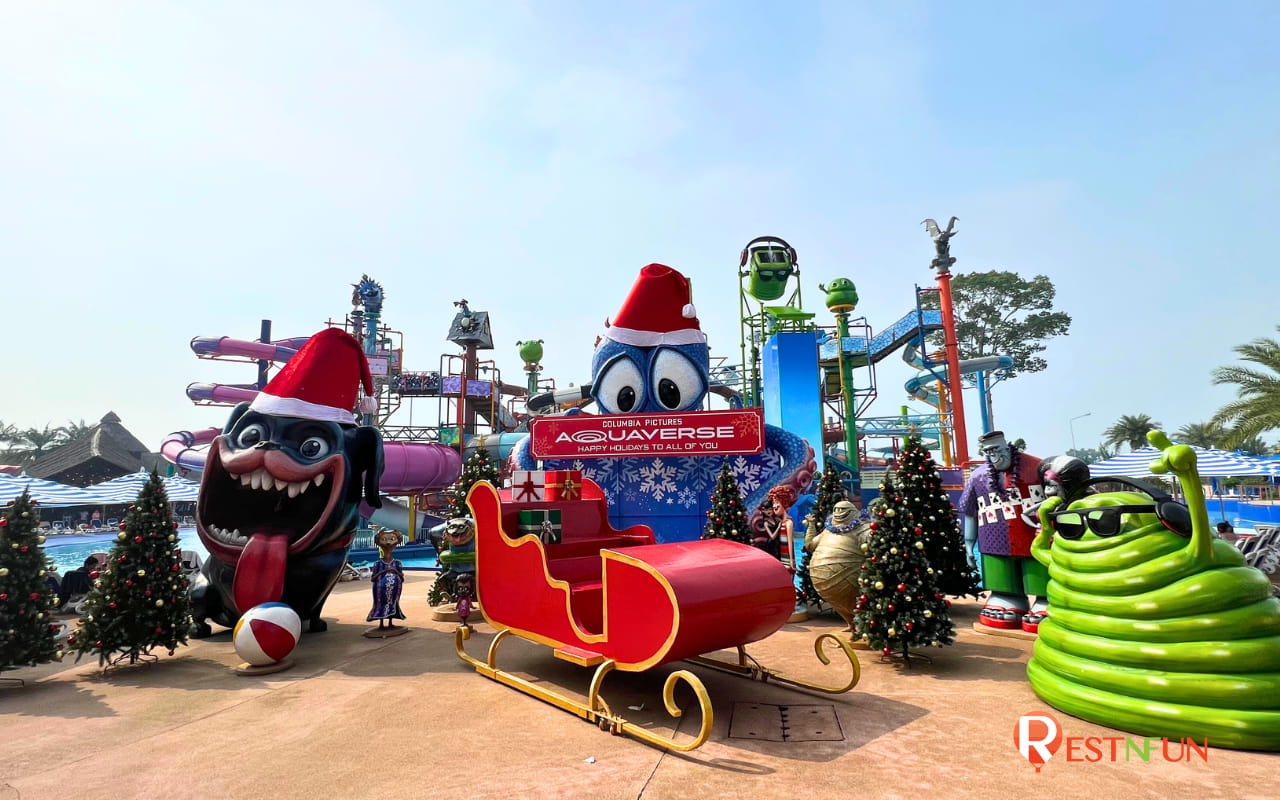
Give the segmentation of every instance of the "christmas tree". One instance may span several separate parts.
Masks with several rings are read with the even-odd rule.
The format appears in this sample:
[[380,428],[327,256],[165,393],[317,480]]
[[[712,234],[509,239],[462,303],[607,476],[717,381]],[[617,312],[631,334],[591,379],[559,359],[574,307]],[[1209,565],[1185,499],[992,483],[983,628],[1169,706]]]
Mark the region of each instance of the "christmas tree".
[[45,538],[38,533],[38,512],[26,491],[9,505],[0,519],[0,671],[26,666],[33,666],[63,657],[61,650],[55,641],[57,625],[51,617],[56,602],[52,588],[45,582],[48,565],[41,545]]
[[948,613],[949,603],[937,585],[935,572],[924,553],[923,528],[907,505],[900,487],[896,487],[892,472],[888,473],[880,487],[883,501],[874,506],[867,562],[860,580],[861,593],[855,611],[855,634],[866,638],[872,648],[880,648],[885,656],[898,653],[906,660],[920,655],[910,650],[952,643],[954,639],[954,628]]
[[933,569],[936,583],[944,594],[955,596],[971,595],[978,597],[979,583],[977,572],[969,564],[965,554],[963,536],[957,514],[942,486],[940,473],[928,450],[924,448],[919,432],[912,430],[900,455],[896,475],[898,488],[903,497],[908,519],[915,519],[918,536],[924,543],[924,553]]
[[707,512],[708,520],[702,538],[706,539],[713,538],[725,539],[751,545],[753,538],[746,512],[743,504],[739,486],[726,459],[722,464],[711,498],[711,509]]
[[[832,457],[826,457],[823,472],[817,487],[815,502],[811,512],[816,531],[820,533],[824,530],[826,522],[838,501],[846,499],[846,489]],[[800,602],[810,605],[821,605],[822,599],[813,585],[809,570],[810,555],[799,545],[797,575],[798,579],[797,595]]]
[[496,487],[500,485],[501,478],[500,467],[495,459],[484,449],[479,449],[466,459],[461,475],[453,487],[448,513],[450,518],[470,517],[470,510],[466,503],[466,498],[474,484],[481,480],[488,481]]
[[187,579],[181,571],[181,551],[169,504],[160,478],[153,472],[134,504],[130,507],[102,572],[91,574],[94,584],[86,599],[86,609],[79,628],[71,641],[79,652],[77,659],[86,653],[97,652],[100,666],[127,661],[132,664],[145,657],[156,647],[165,647],[171,656],[179,644],[185,644],[191,623]]

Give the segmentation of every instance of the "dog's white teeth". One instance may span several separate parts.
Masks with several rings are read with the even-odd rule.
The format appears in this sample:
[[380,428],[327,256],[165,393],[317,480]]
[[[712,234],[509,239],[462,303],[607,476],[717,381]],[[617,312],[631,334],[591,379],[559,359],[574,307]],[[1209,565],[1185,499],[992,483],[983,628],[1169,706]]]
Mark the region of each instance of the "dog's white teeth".
[[311,484],[310,480],[304,480],[297,483],[296,485],[298,488],[298,494],[305,493]]
[[300,488],[300,484],[296,483],[288,483],[287,486],[288,496],[291,498],[298,496],[301,490]]
[[313,478],[315,485],[320,486],[323,482],[327,473],[320,473]]
[[245,473],[238,476],[239,481],[243,486],[248,487],[251,485],[252,477],[252,473]]

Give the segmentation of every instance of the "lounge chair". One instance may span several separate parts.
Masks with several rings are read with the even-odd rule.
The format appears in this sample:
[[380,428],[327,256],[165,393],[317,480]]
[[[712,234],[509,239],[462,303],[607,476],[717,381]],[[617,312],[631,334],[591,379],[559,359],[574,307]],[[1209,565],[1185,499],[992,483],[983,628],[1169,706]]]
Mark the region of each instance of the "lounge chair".
[[89,524],[90,528],[95,530],[99,530],[103,528],[103,525],[100,519],[93,519]]
[[106,521],[106,526],[110,528],[114,528],[118,527],[119,521],[117,518],[111,518]]
[[183,550],[181,553],[181,568],[184,573],[189,574],[196,572],[202,567],[202,561],[199,554],[193,550]]
[[67,531],[67,527],[65,523],[61,521],[55,521],[53,524],[53,531],[58,533],[62,533]]

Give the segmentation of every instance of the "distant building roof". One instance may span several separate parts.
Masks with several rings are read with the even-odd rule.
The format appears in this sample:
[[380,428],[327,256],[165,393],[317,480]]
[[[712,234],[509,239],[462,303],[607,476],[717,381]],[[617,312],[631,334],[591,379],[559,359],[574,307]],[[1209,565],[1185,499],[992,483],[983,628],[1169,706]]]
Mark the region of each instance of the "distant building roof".
[[28,475],[77,486],[86,486],[137,471],[141,467],[148,452],[146,446],[128,431],[114,412],[109,412],[83,436],[75,441],[51,451],[26,468]]

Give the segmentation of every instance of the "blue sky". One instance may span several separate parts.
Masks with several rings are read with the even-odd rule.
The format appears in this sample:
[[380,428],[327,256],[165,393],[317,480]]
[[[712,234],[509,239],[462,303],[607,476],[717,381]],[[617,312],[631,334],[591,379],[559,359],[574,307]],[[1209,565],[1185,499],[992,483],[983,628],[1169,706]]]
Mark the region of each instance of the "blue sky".
[[[279,336],[308,335],[349,309],[350,284],[367,271],[387,288],[386,320],[405,335],[408,368],[436,369],[456,298],[491,312],[505,379],[521,382],[515,340],[546,339],[546,373],[563,384],[588,380],[592,342],[645,263],[664,262],[688,274],[714,355],[738,352],[736,255],[750,237],[777,233],[798,247],[807,304],[822,312],[817,284],[843,275],[856,283],[865,317],[878,330],[912,308],[913,285],[932,283],[923,217],[959,216],[956,271],[999,269],[1050,276],[1073,329],[1048,347],[1049,369],[997,387],[996,424],[1043,456],[1071,447],[1069,418],[1079,445],[1093,445],[1120,414],[1147,413],[1170,429],[1206,419],[1234,393],[1209,383],[1212,367],[1234,361],[1233,346],[1277,332],[1273,220],[1280,177],[1280,110],[1274,41],[1280,10],[1274,3],[985,4],[739,3],[173,3],[0,5],[0,266],[4,274],[7,384],[0,419],[25,427],[116,413],[152,447],[169,431],[221,424],[227,409],[193,408],[183,393],[188,382],[250,382],[252,366],[196,360],[187,344],[194,335],[253,338],[265,317]],[[875,414],[896,414],[911,368],[892,359],[879,370]]]

